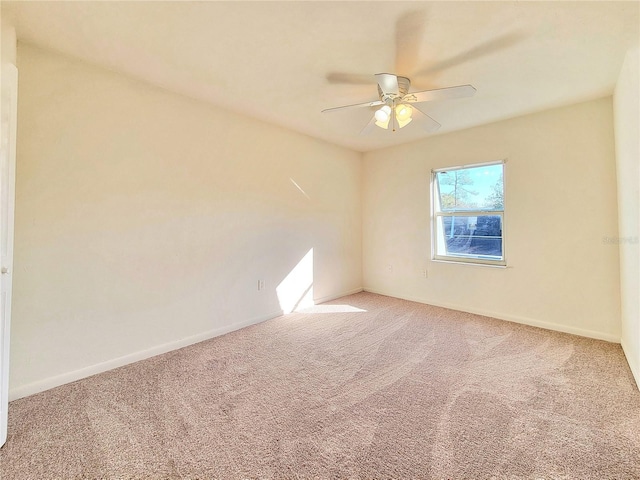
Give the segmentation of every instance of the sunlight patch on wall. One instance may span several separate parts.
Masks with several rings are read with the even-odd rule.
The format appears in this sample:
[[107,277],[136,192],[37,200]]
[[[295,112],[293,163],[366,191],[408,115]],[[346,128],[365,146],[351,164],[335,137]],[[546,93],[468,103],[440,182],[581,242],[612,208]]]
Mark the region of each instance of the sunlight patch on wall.
[[276,291],[281,309],[286,314],[298,309],[313,306],[313,247],[307,253],[278,286]]
[[290,178],[290,180],[295,187],[308,199],[310,200],[310,198],[309,196],[300,186],[293,178]]

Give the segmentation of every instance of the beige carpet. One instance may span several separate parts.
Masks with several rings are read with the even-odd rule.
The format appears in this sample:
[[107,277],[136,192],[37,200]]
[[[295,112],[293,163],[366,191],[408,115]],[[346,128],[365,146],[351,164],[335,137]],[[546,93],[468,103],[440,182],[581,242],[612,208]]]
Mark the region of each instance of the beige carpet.
[[619,345],[513,324],[488,318],[361,292],[315,308],[311,311],[293,314],[10,403],[8,444],[0,451],[1,480],[94,478],[109,479],[377,478],[488,479],[640,479],[640,397]]

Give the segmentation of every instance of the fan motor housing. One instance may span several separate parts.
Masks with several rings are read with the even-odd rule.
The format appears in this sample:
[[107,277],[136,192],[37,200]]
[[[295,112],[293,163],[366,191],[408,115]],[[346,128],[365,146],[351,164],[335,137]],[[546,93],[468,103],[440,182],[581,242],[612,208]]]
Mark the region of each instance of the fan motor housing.
[[378,91],[381,101],[393,100],[397,98],[402,98],[408,93],[411,83],[409,78],[401,76],[397,76],[399,94],[383,92],[378,84]]

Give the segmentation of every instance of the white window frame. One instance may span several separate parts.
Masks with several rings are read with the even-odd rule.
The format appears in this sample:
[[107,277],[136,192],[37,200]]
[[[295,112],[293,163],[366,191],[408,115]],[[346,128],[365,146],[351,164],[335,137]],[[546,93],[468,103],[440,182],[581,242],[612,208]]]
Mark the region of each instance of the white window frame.
[[[445,167],[431,170],[431,257],[433,261],[497,267],[507,267],[505,249],[506,245],[505,230],[505,215],[506,203],[505,199],[506,177],[506,159],[503,160],[450,167]],[[502,164],[503,174],[503,206],[502,210],[489,210],[475,209],[463,210],[452,212],[442,211],[439,207],[440,201],[436,177],[437,173],[474,168],[485,166],[499,165]],[[442,224],[441,218],[447,216],[461,217],[480,216],[501,216],[502,235],[501,239],[502,247],[502,259],[493,259],[488,256],[478,255],[467,255],[463,254],[455,255],[438,255],[437,241],[439,241],[438,236],[438,225]]]

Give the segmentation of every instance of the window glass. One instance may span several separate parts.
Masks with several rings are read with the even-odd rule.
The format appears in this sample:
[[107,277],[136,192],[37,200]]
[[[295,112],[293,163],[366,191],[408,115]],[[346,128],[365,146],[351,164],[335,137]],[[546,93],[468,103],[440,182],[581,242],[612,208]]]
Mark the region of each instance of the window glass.
[[462,168],[449,171],[440,171],[436,172],[441,209],[445,211],[486,210],[503,210],[503,163],[469,168]]
[[433,250],[435,259],[465,262],[504,265],[504,243],[503,239],[504,219],[504,163],[500,163],[469,167],[458,167],[451,169],[434,171],[433,176],[434,209],[433,224]]

